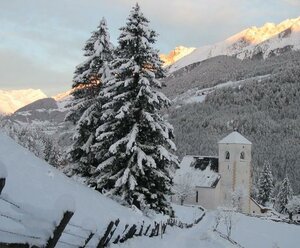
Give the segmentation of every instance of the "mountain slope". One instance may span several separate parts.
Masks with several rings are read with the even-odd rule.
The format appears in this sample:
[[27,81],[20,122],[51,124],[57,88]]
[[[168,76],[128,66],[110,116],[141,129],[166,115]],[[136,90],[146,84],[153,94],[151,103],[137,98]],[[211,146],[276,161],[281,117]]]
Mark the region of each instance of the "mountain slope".
[[235,56],[241,59],[252,58],[258,55],[263,58],[264,58],[281,53],[287,50],[300,50],[300,17],[293,19],[289,19],[277,25],[272,23],[267,23],[260,28],[254,27],[249,28],[237,34],[230,37],[224,41],[211,45],[201,47],[196,49],[190,54],[179,60],[170,66],[170,72],[173,72],[188,65],[210,58],[221,55]]
[[30,103],[40,99],[48,97],[40,90],[28,89],[25,90],[0,90],[0,113],[5,114],[10,114],[14,112],[18,109]]
[[[223,84],[215,83],[223,76],[219,74],[215,82],[206,81],[208,85],[215,84],[220,87],[209,88],[210,92],[204,92],[201,75],[207,74],[198,74],[198,81],[188,92],[181,88],[184,93],[174,94],[173,89],[168,89],[177,104],[167,112],[168,119],[175,127],[175,141],[177,145],[179,155],[183,156],[187,154],[206,155],[217,155],[217,141],[226,133],[236,129],[253,141],[253,146],[254,186],[265,160],[271,163],[272,170],[277,186],[287,173],[296,194],[300,194],[300,167],[298,161],[300,161],[300,118],[300,94],[300,52],[293,52],[298,55],[292,60],[294,53],[290,53],[269,59],[264,64],[263,77],[248,78],[244,80],[228,82]],[[189,82],[191,71],[184,76],[172,79],[175,85],[175,79],[179,82]],[[247,75],[246,67],[240,69],[243,75]],[[262,69],[263,64],[256,64]],[[255,187],[252,192],[255,196]],[[223,85],[228,87],[219,88]],[[222,74],[227,77],[231,75]],[[274,62],[269,64],[269,60]],[[181,98],[183,102],[178,102]],[[188,102],[189,98],[193,101]],[[200,93],[205,95],[196,95]]]

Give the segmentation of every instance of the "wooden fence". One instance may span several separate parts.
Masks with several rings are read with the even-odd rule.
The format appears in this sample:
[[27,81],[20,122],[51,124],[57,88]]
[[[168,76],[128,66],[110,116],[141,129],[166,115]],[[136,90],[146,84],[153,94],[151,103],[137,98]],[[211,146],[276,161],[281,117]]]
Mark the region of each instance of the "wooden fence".
[[[27,243],[4,243],[0,241],[0,248],[24,248],[31,247],[36,248],[40,247],[47,248],[53,248],[61,244],[72,247],[84,248],[87,247],[96,247],[89,244],[92,239],[98,239],[97,248],[103,248],[108,246],[112,243],[115,244],[124,242],[135,237],[146,236],[150,238],[159,236],[161,237],[165,234],[167,226],[182,228],[190,228],[201,221],[205,214],[205,212],[203,212],[202,216],[190,224],[184,223],[174,218],[171,218],[163,222],[155,222],[151,224],[145,224],[143,221],[142,224],[121,224],[119,219],[110,222],[105,229],[104,233],[98,235],[95,230],[89,230],[89,229],[71,222],[74,212],[67,210],[65,210],[61,220],[55,225],[53,225],[53,221],[48,220],[48,222],[52,224],[53,229],[49,232],[53,234],[45,240],[40,237],[20,233],[16,233],[11,230],[0,229],[0,232],[19,237],[27,238],[27,239],[39,241],[42,245],[33,246]],[[11,200],[4,198],[1,194],[6,182],[6,178],[0,178],[0,201],[2,201],[6,204],[10,204],[17,209],[21,209],[21,207]],[[13,214],[9,215],[0,211],[0,218],[5,218],[15,222],[21,223],[22,221],[14,217]],[[70,243],[62,240],[62,236],[71,236],[79,240],[75,243]],[[76,229],[80,229],[82,234],[79,235]]]

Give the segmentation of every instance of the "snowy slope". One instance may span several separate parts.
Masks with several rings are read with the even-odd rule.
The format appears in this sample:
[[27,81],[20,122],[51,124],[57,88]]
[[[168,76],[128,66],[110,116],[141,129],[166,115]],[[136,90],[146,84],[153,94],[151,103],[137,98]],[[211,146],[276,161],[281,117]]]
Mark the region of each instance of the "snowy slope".
[[170,72],[173,72],[188,65],[214,57],[221,55],[235,56],[241,59],[250,58],[258,55],[264,58],[281,53],[287,50],[300,50],[300,17],[293,19],[288,19],[277,25],[273,23],[267,23],[263,26],[259,28],[257,27],[252,27],[232,36],[225,40],[212,45],[209,45],[198,48],[188,55],[179,60],[170,66]]
[[18,109],[24,106],[37,100],[42,99],[47,97],[41,90],[27,89],[23,90],[0,90],[0,113],[6,114],[10,114],[14,112]]
[[[80,225],[88,220],[93,220],[100,235],[110,221],[120,218],[125,222],[132,223],[136,223],[141,219],[141,215],[128,209],[105,197],[99,193],[80,184],[67,177],[57,170],[33,155],[25,149],[18,145],[4,134],[0,133],[0,161],[6,168],[8,175],[6,185],[0,197],[14,201],[23,208],[30,212],[34,212],[38,215],[40,211],[46,213],[46,216],[40,216],[40,218],[52,219],[52,217],[61,213],[61,209],[56,207],[56,201],[62,196],[67,199],[73,198],[75,202],[75,214],[72,219],[72,223]],[[32,219],[29,226],[7,220],[5,222],[0,215],[0,230],[7,230],[15,232],[40,236],[47,235],[42,233],[33,233],[31,229],[34,224]],[[0,200],[0,213],[14,213],[15,209],[4,202]],[[9,235],[0,231],[0,241],[9,241],[13,238],[14,241],[20,241],[20,238]],[[18,210],[17,218],[24,219],[24,211]],[[27,242],[37,242],[28,238]],[[23,222],[28,223],[28,220]]]

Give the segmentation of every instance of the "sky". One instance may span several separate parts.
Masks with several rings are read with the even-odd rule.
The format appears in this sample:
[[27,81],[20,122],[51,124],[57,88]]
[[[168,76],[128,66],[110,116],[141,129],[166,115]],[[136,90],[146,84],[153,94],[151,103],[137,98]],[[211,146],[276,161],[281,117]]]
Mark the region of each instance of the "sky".
[[124,25],[130,10],[135,3],[139,3],[144,14],[150,21],[150,25],[159,35],[156,47],[163,53],[167,53],[179,45],[190,47],[199,47],[220,41],[251,26],[261,26],[267,22],[278,23],[289,18],[297,18],[300,14],[300,0],[153,0],[6,0],[0,0],[0,89],[23,89],[28,88],[41,89],[49,96],[71,89],[74,67],[84,61],[82,49],[91,32],[95,30],[103,16],[107,19],[109,29],[112,42],[116,45],[119,32],[119,28]]

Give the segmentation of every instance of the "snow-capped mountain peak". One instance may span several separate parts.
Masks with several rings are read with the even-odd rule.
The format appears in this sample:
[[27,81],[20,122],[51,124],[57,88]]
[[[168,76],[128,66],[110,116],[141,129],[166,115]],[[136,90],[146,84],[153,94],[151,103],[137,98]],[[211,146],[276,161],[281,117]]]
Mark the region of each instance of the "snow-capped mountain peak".
[[244,30],[230,37],[225,40],[212,45],[203,46],[196,49],[188,55],[181,58],[170,66],[170,72],[173,72],[188,65],[221,55],[233,56],[241,59],[258,57],[259,58],[265,58],[291,50],[300,50],[300,17],[293,19],[288,19],[278,24],[271,23],[267,23],[261,27],[256,27],[254,26]]
[[35,101],[40,99],[47,98],[46,94],[44,93],[39,89],[25,89],[23,90],[0,90],[0,113],[5,114],[10,114],[14,112],[18,109]]
[[197,48],[192,47],[178,46],[168,54],[161,54],[160,57],[163,62],[164,62],[164,66],[168,66],[174,63],[180,59],[194,51]]
[[254,26],[244,30],[241,32],[228,38],[227,41],[231,42],[235,42],[241,39],[243,39],[249,43],[255,45],[265,41],[273,37],[290,28],[295,30],[296,31],[300,26],[300,17],[298,18],[292,19],[288,19],[282,22],[277,25],[274,23],[269,23],[269,22],[265,24],[261,27],[258,27]]

